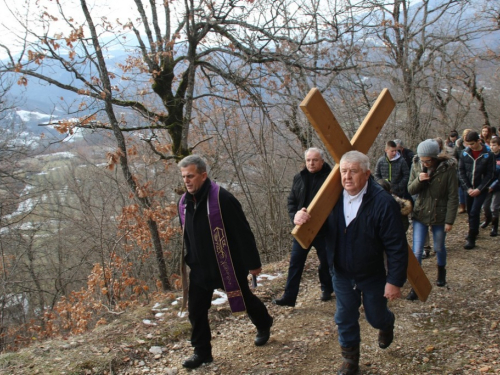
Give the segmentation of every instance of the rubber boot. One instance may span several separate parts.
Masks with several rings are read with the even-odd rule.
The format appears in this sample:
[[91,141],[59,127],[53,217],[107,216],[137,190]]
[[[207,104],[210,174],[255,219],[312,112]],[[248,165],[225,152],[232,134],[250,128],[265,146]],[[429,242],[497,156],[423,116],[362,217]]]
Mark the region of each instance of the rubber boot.
[[469,250],[474,248],[476,246],[475,241],[476,243],[476,237],[477,235],[470,232],[469,233],[467,238],[467,242],[464,246],[464,250],[465,249]]
[[466,213],[466,205],[464,204],[459,204],[459,208],[458,213],[461,214]]
[[343,362],[341,367],[338,371],[337,375],[354,375],[359,374],[359,361],[360,355],[359,348],[360,350],[359,344],[354,347],[341,347],[341,353],[343,358]]
[[446,270],[445,266],[438,266],[438,273],[437,286],[440,287],[444,287],[446,284]]
[[485,214],[484,220],[481,224],[480,227],[484,229],[488,227],[488,226],[491,222],[492,218],[491,215],[489,215]]
[[492,219],[492,228],[490,234],[490,236],[495,237],[498,235],[498,229],[499,219],[500,218],[496,217]]

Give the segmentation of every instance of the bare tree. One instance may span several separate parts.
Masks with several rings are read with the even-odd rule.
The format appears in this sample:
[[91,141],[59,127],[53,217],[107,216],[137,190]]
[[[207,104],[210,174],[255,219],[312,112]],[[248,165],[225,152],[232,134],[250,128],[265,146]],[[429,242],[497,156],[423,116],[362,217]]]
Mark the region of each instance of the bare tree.
[[[396,99],[405,106],[406,112],[403,129],[407,140],[414,145],[427,136],[433,117],[432,111],[436,104],[441,112],[449,100],[442,90],[449,88],[451,80],[435,74],[446,69],[450,72],[454,70],[443,67],[443,63],[452,63],[449,57],[458,45],[470,46],[473,40],[498,30],[498,25],[494,19],[483,17],[475,13],[477,4],[449,0],[440,2],[424,1],[415,4],[406,0],[400,0],[391,2],[368,1],[363,3],[366,8],[375,10],[368,21],[365,32],[367,36],[375,38],[371,47],[371,65],[381,67],[376,72],[395,88]],[[468,62],[476,53],[470,48]],[[431,99],[430,103],[426,98],[430,90]]]

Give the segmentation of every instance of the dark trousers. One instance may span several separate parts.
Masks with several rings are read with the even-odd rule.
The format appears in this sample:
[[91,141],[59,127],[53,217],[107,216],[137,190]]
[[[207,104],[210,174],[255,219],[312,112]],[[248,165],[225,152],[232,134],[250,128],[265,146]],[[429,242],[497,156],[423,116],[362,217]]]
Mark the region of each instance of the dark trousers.
[[303,249],[298,242],[294,238],[293,242],[289,267],[287,280],[284,294],[284,298],[289,301],[295,303],[299,291],[300,281],[308,254],[312,246],[315,247],[320,264],[318,268],[318,273],[321,286],[321,290],[327,293],[333,293],[332,278],[330,274],[327,257],[326,240],[324,236],[314,238],[311,246],[307,249]]
[[488,192],[487,190],[484,190],[479,196],[473,197],[466,195],[466,204],[468,216],[469,233],[475,236],[479,233],[480,217],[481,209],[484,202],[487,196]]
[[363,302],[366,320],[373,327],[380,330],[389,330],[392,326],[394,322],[394,314],[387,308],[387,300],[384,295],[386,280],[386,275],[383,274],[365,279],[359,280],[352,279],[337,272],[333,275],[336,298],[336,307],[335,320],[338,330],[338,338],[339,342],[342,347],[355,347],[361,342],[359,320],[360,315],[359,308]]
[[[194,348],[195,353],[203,356],[211,353],[211,334],[208,316],[208,310],[210,310],[213,290],[206,289],[201,286],[191,283],[189,287],[188,302],[188,309],[189,319],[192,326],[191,343]],[[240,282],[240,286],[246,307],[248,316],[254,325],[260,330],[264,330],[269,328],[271,324],[271,317],[262,301],[251,292],[247,282]]]

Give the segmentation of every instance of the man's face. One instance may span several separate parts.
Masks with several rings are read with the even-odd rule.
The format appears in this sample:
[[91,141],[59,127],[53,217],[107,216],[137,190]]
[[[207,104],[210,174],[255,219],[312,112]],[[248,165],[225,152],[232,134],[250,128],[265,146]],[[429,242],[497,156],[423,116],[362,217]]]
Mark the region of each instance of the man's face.
[[324,161],[319,153],[315,151],[309,151],[306,155],[306,166],[307,170],[311,173],[315,173],[320,171],[323,167]]
[[207,178],[207,172],[199,173],[196,169],[196,165],[189,165],[186,167],[180,167],[182,177],[187,190],[191,194],[196,194],[200,189],[203,184]]
[[500,146],[495,143],[491,142],[490,147],[493,153],[494,152],[496,155],[500,150]]
[[480,151],[482,148],[483,147],[481,142],[479,140],[477,141],[465,142],[466,146],[470,147],[473,151]]
[[389,159],[391,159],[395,157],[398,151],[397,147],[386,147],[385,151],[388,158]]
[[341,181],[342,185],[349,195],[353,196],[359,193],[363,189],[367,182],[369,178],[370,174],[370,170],[363,171],[359,163],[352,163],[343,161],[345,162],[340,162]]

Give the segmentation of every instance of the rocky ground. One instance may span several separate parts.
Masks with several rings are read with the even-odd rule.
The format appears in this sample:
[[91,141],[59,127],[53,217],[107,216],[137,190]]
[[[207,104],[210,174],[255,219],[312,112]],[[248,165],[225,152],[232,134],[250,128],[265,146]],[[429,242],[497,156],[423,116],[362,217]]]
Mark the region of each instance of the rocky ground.
[[[272,337],[267,345],[258,348],[253,345],[255,330],[247,317],[231,315],[227,304],[214,306],[211,310],[214,362],[191,371],[182,368],[181,361],[193,353],[188,340],[190,327],[186,317],[178,317],[178,307],[173,300],[164,300],[114,317],[114,321],[85,335],[35,344],[16,353],[7,353],[0,356],[0,374],[186,374],[335,374],[341,360],[334,320],[335,301],[319,302],[320,291],[316,273],[317,260],[312,252],[303,279],[297,305],[293,308],[276,306],[271,303],[273,298],[281,295],[286,277],[287,261],[264,266],[264,273],[272,277],[260,279],[256,292],[266,304],[274,318]],[[459,215],[456,225],[447,239],[448,257],[448,285],[443,288],[436,287],[436,256],[423,260],[423,267],[434,286],[427,302],[399,300],[389,303],[396,316],[395,341],[387,350],[381,350],[377,344],[377,331],[370,327],[362,316],[361,374],[463,374],[500,373],[500,237],[492,238],[487,230],[481,230],[477,248],[469,251],[463,249],[466,226],[466,215]],[[410,288],[405,285],[404,295]]]

